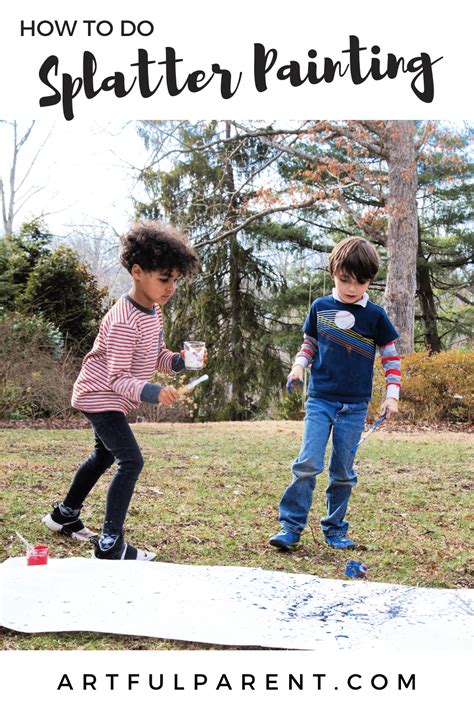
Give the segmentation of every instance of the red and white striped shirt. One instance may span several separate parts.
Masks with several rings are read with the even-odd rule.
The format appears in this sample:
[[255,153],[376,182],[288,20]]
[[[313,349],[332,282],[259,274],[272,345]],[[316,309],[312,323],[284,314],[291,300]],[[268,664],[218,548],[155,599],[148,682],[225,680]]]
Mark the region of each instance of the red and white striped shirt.
[[122,296],[106,314],[103,319],[91,351],[84,357],[81,370],[73,388],[72,403],[73,407],[85,412],[120,411],[126,414],[139,405],[144,386],[149,383],[155,371],[159,370],[167,374],[175,374],[172,367],[173,357],[178,355],[167,349],[163,340],[163,320],[161,311],[157,305],[154,309],[147,309],[132,301],[126,296]]

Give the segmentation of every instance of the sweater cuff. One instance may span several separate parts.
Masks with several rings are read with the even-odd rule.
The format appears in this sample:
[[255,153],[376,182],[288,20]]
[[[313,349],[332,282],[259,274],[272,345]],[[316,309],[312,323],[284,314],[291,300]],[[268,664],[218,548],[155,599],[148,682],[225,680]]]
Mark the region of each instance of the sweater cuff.
[[183,370],[185,369],[185,364],[183,359],[179,353],[175,353],[172,358],[172,362],[171,366],[174,373],[179,373]]
[[386,394],[386,398],[392,398],[398,400],[399,400],[399,393],[400,389],[398,385],[393,384],[389,384],[387,385]]
[[158,404],[158,397],[161,390],[163,387],[157,384],[146,383],[143,387],[140,396],[140,400],[147,403],[154,404]]
[[293,362],[293,366],[297,365],[301,366],[305,369],[307,368],[309,364],[309,360],[304,356],[297,356]]

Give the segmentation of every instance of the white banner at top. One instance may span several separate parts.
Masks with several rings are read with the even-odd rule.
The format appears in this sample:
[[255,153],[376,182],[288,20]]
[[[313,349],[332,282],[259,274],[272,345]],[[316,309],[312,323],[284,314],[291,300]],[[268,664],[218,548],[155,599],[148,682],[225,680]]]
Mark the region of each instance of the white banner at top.
[[416,3],[400,0],[395,4],[373,0],[340,0],[334,3],[311,0],[295,2],[272,0],[240,0],[236,3],[207,0],[166,3],[153,0],[66,3],[53,0],[19,0],[2,4],[0,29],[1,97],[0,117],[13,118],[24,116],[68,121],[106,117],[180,119],[231,118],[280,119],[469,119],[472,113],[470,27],[465,0],[454,0],[442,7],[424,0]]

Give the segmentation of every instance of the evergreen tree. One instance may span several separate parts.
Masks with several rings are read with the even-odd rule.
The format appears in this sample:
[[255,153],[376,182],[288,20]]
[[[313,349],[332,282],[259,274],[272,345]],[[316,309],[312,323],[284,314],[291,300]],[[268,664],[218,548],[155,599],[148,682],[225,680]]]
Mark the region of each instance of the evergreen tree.
[[70,347],[77,355],[83,355],[92,345],[105,309],[104,302],[107,290],[98,288],[95,278],[81,261],[74,250],[61,246],[54,251],[42,256],[30,273],[26,287],[21,300],[21,309],[25,312],[41,314],[46,320],[59,328],[64,338],[66,346]]
[[[450,345],[455,337],[466,337],[472,317],[472,302],[469,291],[472,287],[472,167],[468,159],[469,131],[463,133],[435,122],[415,122],[411,137],[404,134],[408,122],[372,121],[330,122],[309,122],[299,133],[297,141],[293,140],[291,131],[280,130],[277,138],[271,132],[260,129],[261,140],[274,147],[278,146],[287,156],[279,162],[280,173],[290,189],[303,195],[318,195],[318,202],[299,211],[300,217],[314,225],[318,239],[330,235],[336,240],[350,234],[361,234],[379,246],[383,259],[383,268],[371,293],[379,293],[384,279],[387,283],[384,304],[391,311],[396,300],[400,304],[392,315],[400,330],[405,332],[403,351],[408,352],[415,343],[435,352]],[[405,228],[410,215],[410,230]]]
[[[177,349],[184,339],[193,338],[206,341],[209,352],[208,371],[211,381],[196,396],[199,407],[199,416],[205,419],[245,419],[264,409],[284,380],[280,352],[275,346],[269,305],[272,295],[283,282],[267,252],[283,248],[285,244],[306,238],[306,229],[275,224],[267,217],[245,223],[252,214],[252,203],[260,186],[262,173],[275,159],[276,153],[257,140],[242,141],[232,130],[229,122],[165,124],[157,122],[143,122],[140,131],[149,148],[159,147],[156,157],[157,166],[145,170],[141,178],[150,198],[147,204],[137,204],[137,216],[166,219],[187,232],[197,247],[202,261],[202,272],[192,284],[183,285],[167,315],[168,341]],[[171,167],[161,168],[160,162],[165,154]]]
[[42,257],[49,253],[52,236],[40,220],[34,220],[28,223],[24,223],[17,235],[6,235],[0,242],[0,306],[11,311],[20,302],[31,272]]
[[468,157],[469,144],[473,133],[469,130],[461,132],[434,125],[426,134],[424,147],[420,153],[418,165],[419,199],[419,233],[417,274],[419,303],[418,324],[418,341],[431,351],[435,352],[453,345],[469,342],[472,333],[474,301],[472,297],[473,282],[474,236],[472,228],[473,208],[473,166]]

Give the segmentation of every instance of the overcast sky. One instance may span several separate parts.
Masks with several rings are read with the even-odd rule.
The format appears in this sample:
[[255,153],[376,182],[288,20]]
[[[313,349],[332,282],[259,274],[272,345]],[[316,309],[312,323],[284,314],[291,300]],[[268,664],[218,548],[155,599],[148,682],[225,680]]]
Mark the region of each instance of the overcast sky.
[[[37,121],[28,140],[21,149],[17,171],[18,178],[23,176],[40,147],[44,142],[24,187],[30,189],[41,188],[29,199],[15,219],[14,230],[18,230],[23,221],[44,213],[47,226],[55,235],[64,236],[77,224],[91,223],[95,220],[108,220],[119,233],[126,229],[133,216],[131,192],[138,196],[140,190],[135,185],[133,167],[140,168],[146,163],[146,151],[133,123],[105,122],[58,122],[54,124],[44,121]],[[7,187],[11,162],[13,135],[10,125],[0,123],[0,173]],[[28,127],[30,122],[19,122],[19,137]]]

